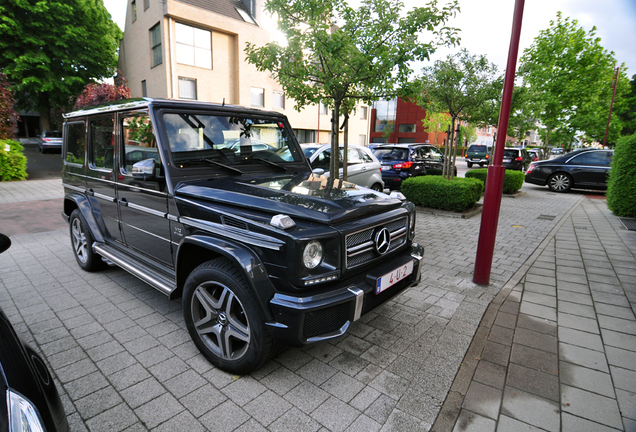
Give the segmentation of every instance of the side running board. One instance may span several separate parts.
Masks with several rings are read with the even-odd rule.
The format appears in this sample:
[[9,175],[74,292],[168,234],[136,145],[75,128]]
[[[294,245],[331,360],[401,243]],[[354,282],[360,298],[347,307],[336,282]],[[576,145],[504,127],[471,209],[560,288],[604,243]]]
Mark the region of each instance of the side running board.
[[92,246],[94,252],[115,264],[153,287],[170,298],[171,293],[177,289],[175,281],[156,271],[145,264],[128,256],[123,257],[112,247],[103,243],[94,242]]

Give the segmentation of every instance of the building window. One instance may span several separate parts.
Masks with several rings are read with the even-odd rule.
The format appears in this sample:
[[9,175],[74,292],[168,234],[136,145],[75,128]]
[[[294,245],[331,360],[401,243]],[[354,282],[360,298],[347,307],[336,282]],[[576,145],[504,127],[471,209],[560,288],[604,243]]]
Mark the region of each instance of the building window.
[[131,4],[132,12],[132,22],[135,22],[137,19],[136,0],[132,0]]
[[201,29],[178,23],[176,23],[176,54],[177,62],[183,64],[210,69],[212,68],[211,41],[211,31]]
[[161,35],[161,31],[160,24],[158,23],[150,29],[151,58],[151,67],[157,66],[162,63],[162,58]]
[[294,129],[294,134],[296,135],[298,142],[302,144],[307,143],[316,143],[316,131],[314,130],[298,129]]
[[366,135],[364,134],[360,134],[359,137],[359,143],[357,143],[361,146],[366,146],[368,145]]
[[179,97],[182,99],[197,100],[197,84],[196,79],[189,78],[179,77]]
[[362,106],[364,107],[361,107],[360,115],[360,119],[366,120],[367,118],[367,112],[368,108],[366,106]]
[[326,106],[322,103],[320,103],[319,109],[319,113],[323,115],[325,115],[329,114],[327,106]]
[[142,88],[142,97],[147,97],[147,84],[146,80],[142,80],[141,84]]
[[150,0],[144,0],[144,11],[148,9],[149,8]]
[[274,109],[285,109],[285,94],[282,92],[278,91],[274,91],[273,94],[273,99],[272,103]]
[[264,107],[264,89],[262,88],[258,88],[252,87],[251,90],[251,106],[258,107]]
[[414,124],[400,124],[398,127],[398,131],[402,133],[415,133],[416,131],[416,125]]

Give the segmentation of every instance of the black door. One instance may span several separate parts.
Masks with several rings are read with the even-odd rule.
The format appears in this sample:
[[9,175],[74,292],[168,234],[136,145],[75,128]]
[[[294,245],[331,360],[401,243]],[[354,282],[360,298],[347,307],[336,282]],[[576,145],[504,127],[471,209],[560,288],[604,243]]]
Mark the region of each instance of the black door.
[[[152,127],[147,112],[137,112],[122,116],[120,122],[121,129],[120,137],[121,149],[118,153],[120,168],[118,186],[118,201],[123,235],[127,246],[137,252],[169,267],[173,266],[168,215],[168,197],[163,169]],[[144,161],[154,166],[153,173],[134,173],[133,164]]]

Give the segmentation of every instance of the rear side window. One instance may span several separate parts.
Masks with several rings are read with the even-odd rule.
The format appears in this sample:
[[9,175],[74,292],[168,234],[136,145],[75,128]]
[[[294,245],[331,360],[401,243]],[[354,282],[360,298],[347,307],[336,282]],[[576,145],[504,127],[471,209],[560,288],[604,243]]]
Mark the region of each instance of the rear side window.
[[504,150],[504,157],[506,157],[515,158],[519,156],[519,154],[518,150]]
[[384,148],[374,149],[374,155],[380,160],[408,160],[408,149],[394,148],[388,149]]
[[85,159],[86,138],[85,135],[85,122],[75,122],[67,124],[65,162],[70,163],[84,165]]
[[91,164],[96,168],[114,169],[114,150],[113,129],[114,121],[112,115],[106,115],[91,119],[89,126],[91,147]]

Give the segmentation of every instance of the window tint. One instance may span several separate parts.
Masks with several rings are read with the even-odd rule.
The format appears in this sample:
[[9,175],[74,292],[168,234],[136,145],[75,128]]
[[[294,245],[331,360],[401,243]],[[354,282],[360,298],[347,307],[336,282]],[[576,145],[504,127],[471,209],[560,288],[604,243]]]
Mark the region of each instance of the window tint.
[[400,148],[389,148],[391,149],[384,148],[374,149],[375,156],[380,160],[386,160],[384,161],[393,160],[408,160],[408,150]]
[[120,157],[122,161],[122,168],[127,172],[131,172],[133,164],[142,160],[153,159],[157,162],[157,166],[159,166],[159,158],[156,141],[151,122],[146,111],[122,118],[122,141],[123,145],[121,146]]
[[91,147],[91,164],[96,168],[101,168],[112,169],[114,165],[113,119],[113,115],[106,115],[92,118],[89,124],[89,130]]
[[54,138],[62,138],[62,133],[58,131],[46,131],[43,133],[43,137]]
[[509,149],[505,149],[504,152],[504,157],[513,158],[515,158],[519,156],[519,151],[517,150]]
[[577,156],[570,161],[569,164],[580,165],[609,165],[611,162],[611,157],[609,152],[598,151],[594,152],[587,152]]
[[65,162],[72,163],[83,165],[85,160],[85,126],[84,122],[76,122],[74,123],[67,124],[66,145],[66,149]]

